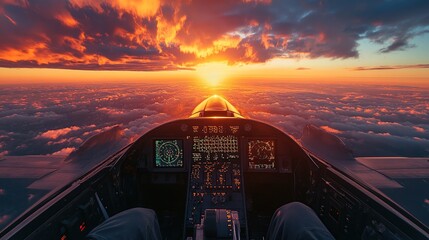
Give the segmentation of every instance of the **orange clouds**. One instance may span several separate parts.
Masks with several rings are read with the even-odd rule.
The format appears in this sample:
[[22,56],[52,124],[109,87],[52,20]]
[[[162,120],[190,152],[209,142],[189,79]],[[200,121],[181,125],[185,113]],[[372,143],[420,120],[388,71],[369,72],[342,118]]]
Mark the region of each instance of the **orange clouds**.
[[321,126],[320,128],[326,131],[327,132],[335,134],[339,134],[343,132],[341,131],[328,126]]
[[237,36],[223,35],[225,36],[222,36],[218,39],[214,41],[213,42],[211,46],[207,47],[203,47],[201,48],[198,44],[190,45],[184,45],[180,46],[180,50],[184,52],[189,53],[195,54],[198,58],[207,58],[223,52],[228,49],[233,48],[231,49],[236,48],[239,44],[241,40],[241,38]]
[[76,149],[73,147],[66,147],[68,148],[64,148],[59,151],[52,153],[52,155],[62,155],[67,156]]
[[121,9],[123,9],[127,11],[135,11],[139,16],[144,17],[151,17],[155,15],[157,13],[160,6],[160,1],[158,0],[117,0],[115,1],[111,1],[111,3]]
[[[357,47],[358,41],[365,38],[378,43],[392,42],[391,46],[385,46],[380,52],[388,52],[411,47],[408,41],[415,36],[422,35],[426,31],[416,31],[417,27],[427,24],[419,22],[427,17],[427,12],[420,11],[428,3],[424,0],[418,0],[419,4],[410,3],[408,8],[394,2],[388,1],[380,5],[369,0],[364,4],[360,1],[349,1],[343,4],[334,4],[328,3],[321,5],[314,2],[255,0],[232,0],[202,1],[176,0],[172,1],[150,0],[75,0],[16,1],[7,0],[0,2],[0,67],[52,68],[110,70],[167,70],[187,68],[204,62],[221,61],[231,64],[262,62],[277,58],[349,58],[358,56]],[[380,14],[379,9],[387,9],[385,14]],[[382,26],[373,24],[382,21]],[[359,68],[355,70],[366,70],[369,68]],[[400,16],[394,19],[389,16]]]
[[95,0],[71,0],[70,3],[81,8],[85,7],[89,7],[97,9],[99,11],[103,11],[104,6],[109,5],[114,7],[119,10],[130,12],[132,12],[142,17],[151,17],[155,15],[160,7],[160,0],[101,0],[103,1]]
[[412,127],[414,128],[416,132],[423,133],[425,133],[425,129],[421,127],[415,126]]
[[56,18],[59,20],[63,22],[63,24],[64,24],[69,27],[75,27],[79,24],[78,23],[73,17],[68,14],[64,14],[66,15],[60,15]]
[[76,131],[80,129],[81,128],[76,126],[72,126],[70,127],[59,129],[53,130],[49,130],[38,135],[38,139],[39,138],[56,139],[61,136],[65,135],[73,131]]

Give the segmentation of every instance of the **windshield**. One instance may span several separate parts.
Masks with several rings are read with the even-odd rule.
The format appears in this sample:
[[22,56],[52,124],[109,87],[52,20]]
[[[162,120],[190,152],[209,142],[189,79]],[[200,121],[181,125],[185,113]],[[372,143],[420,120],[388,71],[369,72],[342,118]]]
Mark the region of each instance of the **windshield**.
[[[195,110],[208,109],[207,116],[227,116],[242,116],[266,122],[299,139],[305,126],[311,125],[338,136],[351,152],[352,157],[429,157],[429,56],[427,49],[429,42],[429,0],[401,1],[280,1],[258,0],[218,1],[127,1],[111,0],[19,1],[7,0],[0,3],[0,229],[4,227],[38,200],[60,185],[71,181],[109,154],[134,141],[147,131],[170,120],[189,117],[196,106],[209,96],[218,95],[229,101],[212,101],[199,106]],[[91,137],[106,131],[110,133],[100,140],[103,144],[88,141]],[[418,203],[428,209],[428,201]],[[199,117],[201,112],[196,112],[192,117]]]

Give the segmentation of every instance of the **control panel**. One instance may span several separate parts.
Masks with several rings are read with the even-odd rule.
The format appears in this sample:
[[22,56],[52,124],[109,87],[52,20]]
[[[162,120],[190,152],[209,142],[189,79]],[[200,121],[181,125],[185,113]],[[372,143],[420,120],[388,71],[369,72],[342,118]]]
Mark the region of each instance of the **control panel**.
[[185,221],[186,229],[194,228],[195,224],[200,224],[202,214],[207,209],[226,209],[238,211],[241,226],[245,226],[245,212],[242,182],[242,171],[239,147],[239,139],[233,135],[203,135],[201,136],[194,136],[192,140],[192,154],[188,195],[188,201]]
[[[236,213],[240,236],[245,239],[255,235],[257,222],[248,223],[248,218],[252,214],[260,216],[271,213],[264,212],[266,200],[262,195],[256,195],[257,191],[252,191],[248,188],[261,189],[266,187],[249,177],[260,177],[275,173],[266,182],[275,182],[280,179],[290,183],[289,178],[293,168],[293,160],[307,157],[296,143],[291,138],[272,126],[254,120],[235,118],[192,118],[170,122],[148,132],[135,143],[133,147],[139,156],[131,159],[139,159],[137,165],[141,174],[142,192],[151,192],[151,195],[141,195],[142,206],[156,210],[165,209],[165,205],[177,204],[177,208],[171,208],[158,215],[160,222],[181,219],[180,226],[186,237],[194,237],[198,227],[204,225],[201,219],[206,219],[205,212],[209,209],[218,211],[223,210]],[[246,211],[246,207],[252,206],[252,211]],[[245,191],[251,192],[250,196],[245,196]],[[176,231],[169,226],[168,231],[172,232]],[[159,198],[168,200],[160,202]],[[289,199],[288,195],[281,199]],[[180,209],[180,205],[184,207],[184,211]],[[280,206],[280,201],[274,205]]]
[[361,209],[359,201],[349,194],[335,182],[331,179],[327,179],[321,178],[322,186],[320,200],[319,215],[329,229],[336,234],[335,238],[344,239],[351,239],[358,234],[357,224],[354,224],[360,219],[356,219]]
[[155,140],[155,167],[160,168],[166,167],[167,168],[183,167],[183,141],[179,139],[177,140]]
[[248,169],[276,169],[275,156],[275,141],[273,140],[257,139],[253,139],[248,141]]

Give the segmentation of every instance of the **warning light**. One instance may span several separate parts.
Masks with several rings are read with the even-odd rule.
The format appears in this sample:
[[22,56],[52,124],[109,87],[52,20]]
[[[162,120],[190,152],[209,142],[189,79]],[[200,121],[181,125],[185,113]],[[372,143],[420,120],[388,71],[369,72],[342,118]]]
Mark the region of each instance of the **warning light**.
[[83,232],[86,228],[85,222],[82,222],[79,227],[80,231]]

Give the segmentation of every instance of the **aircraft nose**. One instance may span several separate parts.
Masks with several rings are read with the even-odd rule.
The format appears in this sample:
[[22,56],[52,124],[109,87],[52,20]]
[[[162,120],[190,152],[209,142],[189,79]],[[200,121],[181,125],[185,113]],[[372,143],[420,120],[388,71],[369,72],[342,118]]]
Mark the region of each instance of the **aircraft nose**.
[[230,103],[224,98],[220,96],[216,95],[212,95],[206,99],[196,106],[191,115],[190,118],[203,117],[230,117],[243,118],[243,117],[239,111]]

